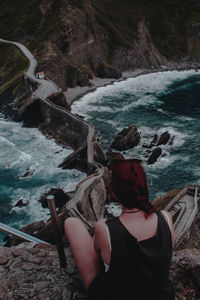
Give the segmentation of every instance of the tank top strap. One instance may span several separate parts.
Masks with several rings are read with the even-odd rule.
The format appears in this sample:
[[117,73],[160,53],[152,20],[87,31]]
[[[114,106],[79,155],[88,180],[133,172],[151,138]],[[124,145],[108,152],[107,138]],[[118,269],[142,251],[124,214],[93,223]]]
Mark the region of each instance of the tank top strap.
[[[137,239],[129,233],[125,227],[123,226],[118,217],[115,217],[111,219],[106,221],[106,224],[108,228],[110,237],[110,242],[111,248],[112,250],[120,247],[119,242],[120,240],[121,242],[126,239],[131,239],[137,241]],[[123,246],[122,244],[121,247]]]

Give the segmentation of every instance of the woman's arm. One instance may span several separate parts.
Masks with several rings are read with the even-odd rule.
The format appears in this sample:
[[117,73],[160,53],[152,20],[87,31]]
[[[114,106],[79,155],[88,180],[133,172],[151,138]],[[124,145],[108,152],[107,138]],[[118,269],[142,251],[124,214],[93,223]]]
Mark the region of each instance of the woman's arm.
[[174,243],[175,238],[174,227],[171,215],[168,211],[162,210],[164,211],[161,211],[163,215],[164,216],[166,221],[167,221],[169,228],[171,232],[172,242],[173,245]]

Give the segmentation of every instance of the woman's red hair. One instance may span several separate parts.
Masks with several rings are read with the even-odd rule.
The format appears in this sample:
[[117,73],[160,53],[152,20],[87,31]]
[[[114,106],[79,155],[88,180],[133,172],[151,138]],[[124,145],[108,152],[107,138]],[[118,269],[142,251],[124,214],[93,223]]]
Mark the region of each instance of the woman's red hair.
[[154,211],[153,205],[149,202],[149,193],[146,176],[145,172],[140,160],[136,159],[123,159],[121,160],[114,160],[111,164],[110,168],[112,172],[112,179],[110,187],[110,192],[113,198],[123,205],[127,208],[130,209],[134,208],[138,208],[144,211],[146,218]]

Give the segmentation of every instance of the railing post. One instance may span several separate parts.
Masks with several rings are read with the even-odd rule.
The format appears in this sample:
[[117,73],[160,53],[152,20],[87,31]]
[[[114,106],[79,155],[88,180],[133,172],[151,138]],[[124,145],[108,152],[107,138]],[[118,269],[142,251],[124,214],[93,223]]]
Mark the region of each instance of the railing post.
[[65,268],[66,266],[66,259],[63,245],[62,240],[62,232],[59,224],[57,215],[55,205],[54,195],[49,195],[47,198],[49,210],[50,210],[52,222],[54,226],[55,237],[57,249],[59,257],[60,265],[61,268]]

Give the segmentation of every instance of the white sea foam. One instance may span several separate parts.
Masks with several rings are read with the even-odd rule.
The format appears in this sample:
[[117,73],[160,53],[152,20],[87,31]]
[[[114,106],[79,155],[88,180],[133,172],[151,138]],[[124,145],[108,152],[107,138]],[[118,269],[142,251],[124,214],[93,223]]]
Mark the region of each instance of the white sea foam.
[[[76,170],[63,170],[57,167],[65,157],[72,153],[72,149],[66,149],[56,144],[53,139],[50,140],[45,138],[37,129],[22,128],[21,124],[12,122],[1,122],[0,131],[0,168],[3,170],[10,168],[11,172],[5,174],[10,174],[14,171],[13,175],[17,178],[15,182],[13,177],[12,179],[15,186],[11,187],[8,185],[5,189],[4,194],[7,193],[12,200],[13,205],[20,199],[22,198],[29,201],[29,205],[21,208],[16,207],[11,210],[9,224],[18,227],[37,220],[50,218],[48,209],[43,209],[38,201],[37,201],[43,193],[47,192],[51,188],[63,188],[66,192],[69,191],[74,190],[77,183],[87,175]],[[23,175],[28,172],[28,176],[23,177]]]
[[181,121],[187,121],[185,122],[189,121],[188,122],[196,120],[194,118],[185,116],[177,116],[176,118],[180,120]]
[[80,113],[87,115],[88,107],[93,110],[97,110],[100,109],[92,105],[89,104],[100,103],[103,97],[111,96],[116,95],[122,93],[131,93],[136,96],[138,100],[132,104],[133,106],[144,105],[149,105],[147,104],[157,100],[153,96],[154,94],[158,94],[165,91],[167,87],[177,80],[182,80],[190,76],[200,74],[200,71],[196,72],[195,70],[180,71],[182,72],[174,71],[160,72],[147,74],[132,78],[127,79],[126,81],[116,82],[114,84],[103,87],[98,88],[94,93],[87,94],[78,101],[75,102],[72,106],[72,112]]

